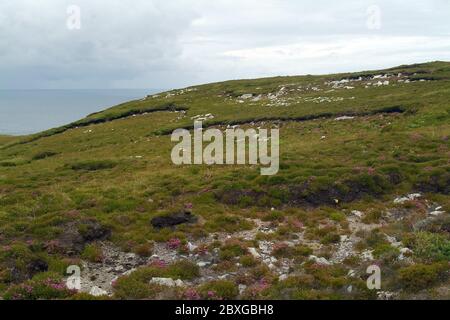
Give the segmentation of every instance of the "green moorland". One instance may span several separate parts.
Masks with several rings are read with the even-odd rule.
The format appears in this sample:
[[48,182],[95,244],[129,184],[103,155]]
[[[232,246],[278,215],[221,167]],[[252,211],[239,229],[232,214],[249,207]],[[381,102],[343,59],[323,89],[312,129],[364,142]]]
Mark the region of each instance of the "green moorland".
[[[167,92],[122,104],[92,115],[69,125],[29,136],[15,137],[0,136],[0,296],[4,299],[89,299],[93,296],[64,288],[65,271],[68,265],[102,264],[105,245],[139,256],[143,262],[134,273],[118,274],[105,299],[236,299],[355,299],[398,298],[450,299],[450,197],[449,135],[450,131],[450,62],[434,62],[361,73],[267,78],[216,83]],[[173,165],[170,156],[173,145],[169,135],[175,128],[193,128],[193,116],[208,115],[203,126],[224,129],[228,126],[280,128],[280,170],[276,176],[260,176],[260,166]],[[186,203],[191,203],[198,222],[161,229],[154,228],[150,222],[153,217],[180,211]],[[380,265],[382,272],[382,291],[366,288],[367,265]],[[188,286],[168,287],[150,282],[155,277],[182,279]],[[155,266],[152,256],[162,249],[173,252],[173,260]],[[214,261],[206,266],[197,263],[204,253]],[[187,242],[198,244],[191,254],[186,246]],[[393,200],[413,193],[421,195],[397,201]],[[266,226],[269,232],[257,228],[259,223]]]

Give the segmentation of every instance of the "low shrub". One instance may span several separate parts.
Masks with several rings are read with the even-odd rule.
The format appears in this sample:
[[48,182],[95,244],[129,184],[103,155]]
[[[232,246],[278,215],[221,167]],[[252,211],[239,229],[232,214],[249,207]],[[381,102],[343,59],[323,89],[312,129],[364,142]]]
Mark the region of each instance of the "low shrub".
[[84,249],[81,255],[82,258],[91,262],[96,263],[100,263],[102,262],[104,258],[103,253],[101,247],[96,244],[88,244]]
[[50,273],[41,274],[39,278],[27,281],[21,284],[10,287],[3,296],[3,299],[8,300],[37,300],[44,299],[48,300],[57,299],[65,299],[70,297],[77,292],[67,289],[67,288],[64,282],[58,275]]
[[243,267],[253,267],[257,265],[258,263],[258,262],[253,256],[249,255],[245,255],[240,258],[240,263],[241,263]]
[[199,289],[200,296],[204,299],[209,300],[230,300],[234,299],[238,296],[239,292],[238,288],[234,282],[222,280],[218,280],[203,284]]
[[450,261],[450,241],[445,236],[437,234],[425,232],[420,232],[415,237],[413,246],[414,256],[422,260],[427,262],[440,261]]
[[437,263],[428,265],[424,264],[417,264],[406,267],[399,270],[399,284],[405,289],[412,291],[417,291],[428,288],[439,281],[442,280],[448,276],[449,266],[447,261],[443,263]]
[[140,256],[143,257],[147,257],[151,256],[153,251],[153,247],[154,247],[152,243],[146,243],[138,245],[134,248],[134,252]]
[[239,257],[247,253],[247,250],[244,245],[240,241],[236,240],[233,240],[229,241],[223,246],[220,249],[219,255],[222,260],[233,259],[231,258]]

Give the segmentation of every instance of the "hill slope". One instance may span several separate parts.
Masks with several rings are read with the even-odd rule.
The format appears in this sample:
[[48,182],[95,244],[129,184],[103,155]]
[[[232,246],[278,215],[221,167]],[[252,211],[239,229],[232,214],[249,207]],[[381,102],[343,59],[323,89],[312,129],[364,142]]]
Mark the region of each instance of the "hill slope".
[[[450,223],[449,206],[450,62],[433,62],[378,71],[322,76],[281,77],[216,83],[167,92],[117,106],[89,116],[75,123],[31,136],[12,138],[0,137],[0,292],[4,298],[52,298],[71,297],[74,293],[58,286],[68,265],[83,265],[82,278],[83,292],[98,287],[117,298],[208,298],[208,291],[219,297],[308,299],[323,298],[381,298],[387,295],[368,289],[365,284],[367,266],[375,264],[382,266],[382,291],[396,297],[449,298]],[[192,128],[194,118],[207,118],[203,126],[224,129],[229,125],[280,129],[280,172],[273,177],[260,176],[258,166],[174,166],[169,158],[173,145],[169,135],[175,128]],[[196,222],[160,229],[151,225],[152,218],[181,211],[186,203],[192,203]],[[186,285],[170,289],[148,281],[155,277],[182,279]],[[132,267],[139,270],[128,275]]]

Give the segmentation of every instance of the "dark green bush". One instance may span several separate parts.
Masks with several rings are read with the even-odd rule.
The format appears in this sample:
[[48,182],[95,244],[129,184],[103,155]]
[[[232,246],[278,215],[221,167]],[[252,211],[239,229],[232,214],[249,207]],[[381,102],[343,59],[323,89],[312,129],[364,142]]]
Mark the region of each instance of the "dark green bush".
[[34,155],[33,154],[32,160],[40,160],[44,159],[57,155],[58,153],[51,151],[42,151],[44,152],[40,152]]
[[416,236],[414,240],[413,249],[415,257],[423,260],[428,262],[439,261],[450,261],[450,240],[442,235],[425,232],[419,232]]
[[399,270],[399,284],[404,288],[411,291],[417,291],[428,288],[434,284],[445,278],[448,274],[449,269],[448,262],[442,263],[437,263],[429,265],[423,264],[419,264],[413,265],[403,268]]
[[68,166],[73,170],[79,171],[77,170],[94,171],[108,169],[114,168],[117,164],[116,162],[109,160],[94,160],[90,161],[85,161],[74,163]]

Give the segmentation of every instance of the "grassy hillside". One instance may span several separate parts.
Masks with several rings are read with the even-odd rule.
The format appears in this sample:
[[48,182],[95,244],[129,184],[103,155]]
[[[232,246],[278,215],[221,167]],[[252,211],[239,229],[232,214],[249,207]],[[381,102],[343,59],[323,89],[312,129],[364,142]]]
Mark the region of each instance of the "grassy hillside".
[[[449,298],[450,222],[449,211],[450,172],[449,168],[450,102],[450,62],[435,62],[361,73],[271,78],[222,82],[166,92],[116,106],[63,127],[24,137],[0,137],[0,295],[7,299],[89,297],[60,287],[67,265],[82,265],[83,292],[89,292],[93,284],[106,291],[112,298],[127,299],[204,298],[297,299]],[[270,177],[260,176],[258,166],[176,166],[172,164],[170,133],[177,128],[193,128],[193,117],[208,115],[204,126],[224,129],[228,126],[280,128],[280,173]],[[154,228],[149,221],[155,217],[180,211],[186,203],[192,203],[197,222],[164,229]],[[375,264],[382,268],[382,293],[366,288],[366,267]],[[182,279],[184,286],[170,287],[151,282],[154,277]],[[121,256],[134,260],[132,264],[120,261]],[[346,121],[335,119],[347,115]],[[126,273],[132,267],[138,271]]]

